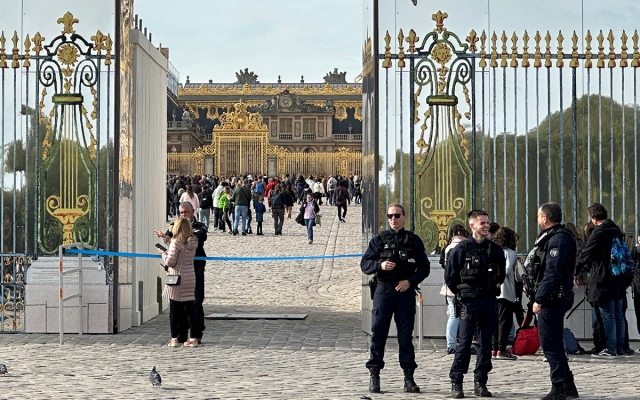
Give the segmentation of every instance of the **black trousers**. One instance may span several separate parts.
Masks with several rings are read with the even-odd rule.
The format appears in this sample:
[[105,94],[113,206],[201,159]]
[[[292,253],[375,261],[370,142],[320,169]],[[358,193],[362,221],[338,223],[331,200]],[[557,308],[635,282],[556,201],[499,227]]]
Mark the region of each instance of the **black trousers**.
[[397,336],[399,347],[399,361],[402,369],[417,369],[414,347],[412,341],[412,335],[415,318],[415,292],[412,288],[402,293],[393,289],[389,289],[378,285],[374,295],[371,326],[372,330],[370,353],[370,358],[367,362],[366,367],[384,368],[384,351],[389,332],[392,316],[395,321],[397,329]]
[[221,212],[220,208],[216,207],[213,207],[213,226],[215,229],[219,229],[219,223],[221,216]]
[[204,280],[204,267],[196,267],[194,270],[196,279],[195,292],[195,299],[193,303],[191,337],[201,339],[205,328],[203,305],[205,287]]
[[191,320],[193,301],[188,301],[182,302],[169,299],[169,317],[171,336],[173,338],[177,338],[181,342],[185,341],[189,338],[190,318]]
[[506,299],[501,298],[497,300],[497,307],[498,319],[497,328],[492,338],[492,350],[496,351],[505,352],[511,330],[513,325],[514,309],[514,303]]
[[640,332],[640,294],[638,293],[634,293],[634,297],[633,298],[635,313],[636,317],[636,321],[638,332]]
[[[337,205],[337,211],[339,219],[340,220],[344,219],[346,217],[347,211],[347,203],[341,205]],[[343,212],[341,216],[341,214],[340,211],[342,207]]]
[[544,304],[538,316],[538,325],[540,342],[543,352],[549,363],[551,383],[556,384],[573,381],[573,376],[570,370],[565,352],[563,339],[564,319],[565,314],[571,307],[573,303],[573,296],[569,298],[556,299]]
[[497,299],[493,296],[484,296],[479,298],[463,298],[463,313],[460,319],[460,324],[458,332],[459,340],[454,359],[449,376],[452,383],[460,384],[463,383],[464,376],[468,371],[471,355],[471,347],[474,335],[477,333],[478,345],[476,360],[476,366],[474,370],[474,381],[479,383],[486,384],[488,380],[488,373],[492,370],[491,353],[491,340],[497,326],[498,315],[497,310]]

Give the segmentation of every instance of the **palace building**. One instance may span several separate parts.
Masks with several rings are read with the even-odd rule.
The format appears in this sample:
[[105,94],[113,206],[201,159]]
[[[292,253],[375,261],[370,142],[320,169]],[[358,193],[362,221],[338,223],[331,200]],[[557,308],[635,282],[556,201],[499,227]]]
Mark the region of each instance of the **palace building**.
[[168,174],[204,173],[224,175],[241,174],[257,174],[304,173],[333,174],[361,171],[362,147],[362,88],[360,83],[346,83],[346,73],[335,70],[326,74],[322,83],[305,83],[303,76],[299,83],[284,83],[280,78],[274,83],[260,83],[254,73],[245,69],[238,72],[234,83],[191,83],[188,76],[185,83],[178,86],[176,94],[168,90],[167,127]]

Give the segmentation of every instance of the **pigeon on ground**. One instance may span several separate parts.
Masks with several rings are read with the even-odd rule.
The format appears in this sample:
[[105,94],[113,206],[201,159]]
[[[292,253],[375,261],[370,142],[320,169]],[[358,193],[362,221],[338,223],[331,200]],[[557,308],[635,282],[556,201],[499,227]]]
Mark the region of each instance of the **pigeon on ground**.
[[8,373],[8,372],[7,368],[5,364],[0,364],[0,375],[4,375]]
[[156,371],[156,367],[154,366],[150,373],[149,377],[149,381],[151,382],[154,387],[159,386],[161,386],[161,378],[160,374]]

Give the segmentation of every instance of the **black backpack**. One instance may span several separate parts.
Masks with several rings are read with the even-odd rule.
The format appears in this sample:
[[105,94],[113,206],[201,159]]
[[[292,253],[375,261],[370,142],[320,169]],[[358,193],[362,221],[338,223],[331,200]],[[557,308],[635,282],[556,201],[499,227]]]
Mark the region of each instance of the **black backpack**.
[[339,187],[337,190],[336,197],[336,201],[337,201],[341,202],[345,200],[344,191],[343,187]]
[[206,191],[201,192],[200,197],[200,208],[207,209],[211,208],[212,202],[211,194],[208,190]]
[[274,193],[271,197],[271,207],[274,208],[282,208],[283,206],[282,195],[279,193]]

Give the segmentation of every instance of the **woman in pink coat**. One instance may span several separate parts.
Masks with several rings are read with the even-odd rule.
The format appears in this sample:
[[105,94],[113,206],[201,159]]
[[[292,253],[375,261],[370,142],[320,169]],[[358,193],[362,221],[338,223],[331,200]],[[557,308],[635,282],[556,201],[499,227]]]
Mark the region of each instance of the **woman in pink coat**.
[[[172,337],[167,346],[174,347],[179,345],[178,337],[181,332],[186,332],[185,326],[190,326],[192,304],[195,299],[195,275],[193,263],[198,241],[192,233],[192,227],[188,218],[180,217],[174,223],[172,231],[173,237],[165,236],[164,240],[168,247],[166,251],[160,251],[164,263],[167,268],[167,275],[180,275],[179,285],[166,285],[163,293],[163,297],[169,298],[170,308],[170,328]],[[198,339],[191,338],[184,342],[184,346],[193,347],[198,346]]]

